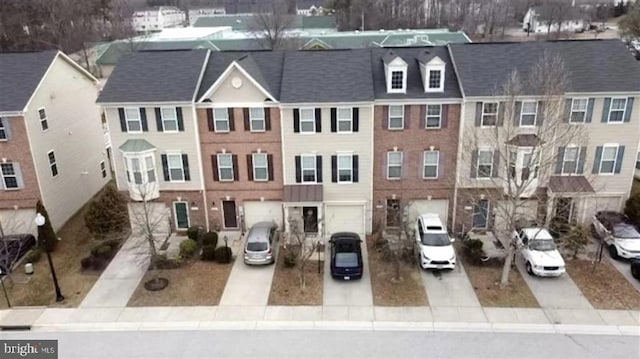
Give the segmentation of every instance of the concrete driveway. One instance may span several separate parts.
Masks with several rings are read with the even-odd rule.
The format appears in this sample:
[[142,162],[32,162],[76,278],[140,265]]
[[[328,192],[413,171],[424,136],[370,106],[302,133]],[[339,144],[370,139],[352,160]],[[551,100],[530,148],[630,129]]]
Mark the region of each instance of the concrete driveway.
[[631,260],[618,260],[611,258],[609,254],[606,253],[602,255],[604,257],[606,256],[609,261],[632,285],[636,290],[640,291],[640,280],[634,278],[631,274],[631,268],[630,270]]
[[421,270],[423,281],[430,306],[435,307],[480,307],[480,303],[461,263],[457,262],[455,270],[442,270],[438,271],[430,270]]
[[[326,240],[327,245],[325,247],[325,258],[323,296],[323,306],[373,306],[373,299],[368,260],[367,246],[365,241],[362,242],[362,250],[364,270],[363,276],[360,280],[348,281],[336,280],[331,277],[330,272],[330,246]],[[366,237],[362,236],[363,240]]]

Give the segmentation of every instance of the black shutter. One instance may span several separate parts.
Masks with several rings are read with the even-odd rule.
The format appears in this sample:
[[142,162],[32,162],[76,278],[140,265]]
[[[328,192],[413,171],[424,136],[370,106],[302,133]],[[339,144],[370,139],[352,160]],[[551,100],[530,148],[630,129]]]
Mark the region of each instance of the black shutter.
[[176,109],[177,121],[178,131],[184,131],[184,125],[182,109],[181,107],[177,107]]
[[544,121],[544,109],[545,103],[542,101],[538,101],[537,112],[536,117],[536,121],[535,125],[538,126],[542,126],[542,125]]
[[475,127],[479,127],[481,126],[482,118],[483,102],[477,102],[476,104],[475,123],[474,121]]
[[409,129],[410,127],[410,119],[411,105],[404,105],[403,111],[403,115],[404,129]]
[[155,110],[155,114],[157,130],[158,132],[162,132],[164,131],[163,127],[163,123],[161,115],[161,109],[157,107],[153,110]]
[[562,173],[563,159],[564,159],[565,147],[563,146],[559,146],[557,152],[555,170],[555,174],[560,174]]
[[[359,132],[359,109],[358,107],[354,107],[353,110],[352,114],[353,116],[353,132]],[[409,123],[407,122],[406,121],[405,126]]]
[[615,173],[617,174],[621,172],[622,164],[624,156],[625,148],[626,147],[622,145],[618,147],[618,150],[615,164],[614,173]]
[[604,99],[604,103],[602,113],[601,121],[602,123],[606,123],[608,122],[610,107],[611,103],[611,99],[612,98],[608,97]]
[[248,179],[249,181],[253,181],[253,167],[252,154],[247,154],[246,158],[247,162],[247,167]]
[[330,113],[331,111],[331,132],[337,132],[337,109],[335,108],[331,108]]
[[233,170],[234,181],[238,181],[239,179],[238,166],[238,162],[237,155],[233,154],[232,156],[232,160]]
[[218,165],[217,160],[217,155],[215,155],[217,154],[211,155],[212,170],[213,176],[214,181],[219,181]]
[[271,108],[264,108],[265,127],[265,131],[271,131]]
[[448,116],[449,106],[450,105],[445,104],[441,105],[441,128],[447,128],[448,124]]
[[389,126],[388,127],[389,117],[389,106],[382,106],[382,128],[386,130]]
[[186,154],[182,154],[182,158],[184,177],[185,181],[190,181],[190,172],[189,168],[188,157]]
[[492,172],[491,177],[498,177],[499,172],[500,158],[500,153],[496,148],[493,153],[493,161]]
[[215,131],[215,124],[213,114],[213,109],[209,109],[206,109],[207,120],[208,126],[209,131]]
[[118,108],[118,111],[121,129],[122,132],[127,132],[127,128],[124,110],[124,108]]
[[476,149],[475,148],[472,152],[471,157],[470,176],[470,178],[477,178],[477,174],[478,154],[478,150]]
[[571,113],[572,103],[572,99],[570,98],[565,100],[563,122],[570,122]]
[[270,155],[267,155],[268,174],[268,180],[273,182],[274,178],[273,159],[273,155],[269,154]]
[[322,171],[322,156],[318,156],[320,155],[316,156],[316,167],[317,181],[318,183],[322,183],[323,176]]
[[315,121],[316,133],[321,133],[322,131],[322,119],[321,110],[320,108],[316,108],[315,111]]
[[250,118],[249,109],[247,108],[243,108],[243,115],[244,129],[245,131],[249,131],[251,130],[250,123]]
[[631,118],[634,100],[634,97],[628,97],[627,100],[625,111],[625,113],[623,121],[626,122],[630,122]]
[[515,107],[513,119],[514,123],[513,126],[515,127],[519,127],[520,125],[520,121],[522,113],[522,102],[520,101],[516,101],[515,103]]
[[301,156],[295,156],[295,173],[296,183],[301,183],[302,181],[301,161]]
[[163,154],[161,155],[161,159],[163,170],[164,180],[166,181],[170,181],[170,177],[169,172],[167,157],[165,154]]
[[232,108],[228,108],[228,112],[229,130],[231,131],[235,131],[235,124],[234,109]]
[[358,183],[359,181],[359,156],[357,155],[353,155],[352,158],[352,180],[354,183]]
[[294,133],[299,133],[300,131],[300,114],[299,109],[295,108],[297,109],[293,109],[293,113],[294,123],[293,128],[294,126]]
[[332,157],[331,155],[331,164],[332,182],[334,183],[338,182],[338,178],[337,160],[337,156],[333,155]]
[[148,130],[148,125],[146,113],[146,109],[144,108],[140,108],[140,112],[141,122],[143,132],[147,132]]
[[426,129],[426,121],[427,105],[419,105],[419,125],[421,129]]
[[595,98],[589,98],[588,101],[587,111],[585,123],[591,123],[592,121],[593,110],[595,101]]

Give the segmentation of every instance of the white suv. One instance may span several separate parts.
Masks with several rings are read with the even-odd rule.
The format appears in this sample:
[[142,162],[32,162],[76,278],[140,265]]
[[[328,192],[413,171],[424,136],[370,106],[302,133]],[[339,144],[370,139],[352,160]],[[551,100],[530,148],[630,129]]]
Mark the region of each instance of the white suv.
[[438,215],[433,213],[429,213],[420,215],[416,222],[415,232],[417,248],[419,249],[419,262],[422,269],[454,269],[456,262],[456,255],[452,244],[454,239],[450,237],[445,227],[442,223]]
[[524,228],[518,231],[514,231],[514,238],[521,254],[525,261],[525,264],[528,274],[546,277],[554,277],[561,276],[565,271],[565,263],[557,248],[552,236],[546,229],[533,227],[531,228]]

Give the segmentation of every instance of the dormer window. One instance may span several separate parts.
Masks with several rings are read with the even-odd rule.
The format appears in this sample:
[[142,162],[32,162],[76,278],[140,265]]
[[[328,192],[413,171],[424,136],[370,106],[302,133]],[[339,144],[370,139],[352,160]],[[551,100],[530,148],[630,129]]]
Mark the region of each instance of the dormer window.
[[426,52],[417,59],[419,60],[423,83],[425,92],[444,92],[445,68],[446,64],[443,60],[431,53]]
[[439,89],[442,87],[441,84],[442,74],[441,70],[430,70],[429,73],[429,89]]
[[392,51],[389,51],[382,59],[384,64],[387,89],[387,93],[406,93],[407,75],[407,63]]
[[403,90],[404,86],[403,87],[404,72],[402,71],[392,71],[391,76],[391,89],[394,90]]

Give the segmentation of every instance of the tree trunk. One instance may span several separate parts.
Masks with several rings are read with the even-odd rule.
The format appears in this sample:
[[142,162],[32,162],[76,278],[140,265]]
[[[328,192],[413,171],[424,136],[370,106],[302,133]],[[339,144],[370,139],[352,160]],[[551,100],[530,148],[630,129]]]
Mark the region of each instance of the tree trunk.
[[515,253],[515,249],[513,245],[512,246],[510,242],[509,247],[503,268],[501,276],[500,286],[501,288],[505,288],[508,284],[510,271],[513,259]]

